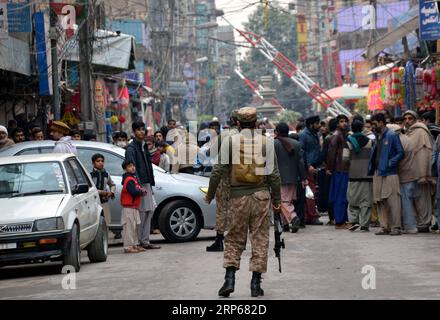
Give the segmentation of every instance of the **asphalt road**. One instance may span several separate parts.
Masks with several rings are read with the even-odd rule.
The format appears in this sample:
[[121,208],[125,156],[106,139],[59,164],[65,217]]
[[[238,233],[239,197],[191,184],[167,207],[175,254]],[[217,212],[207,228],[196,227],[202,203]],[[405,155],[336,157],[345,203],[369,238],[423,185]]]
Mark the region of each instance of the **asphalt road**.
[[[278,273],[278,265],[273,253],[273,240],[270,245],[269,272],[264,276],[263,287],[266,292],[265,299],[440,299],[440,236],[432,234],[406,235],[398,237],[383,236],[340,230],[325,226],[304,229],[297,234],[284,234],[286,248],[282,253],[283,274]],[[111,246],[107,263],[89,264],[87,257],[83,255],[81,272],[76,275],[76,290],[62,289],[63,275],[58,274],[61,267],[57,264],[0,268],[0,299],[167,299],[171,300],[188,299],[207,300],[218,299],[217,292],[223,282],[222,253],[206,253],[205,248],[213,241],[214,231],[204,231],[198,241],[184,244],[167,244],[160,240],[160,236],[154,236],[163,249],[132,255],[122,253],[122,246]],[[251,275],[248,269],[250,247],[243,255],[241,270],[237,274],[236,290],[229,299],[250,299],[249,283]],[[363,280],[368,275],[368,281],[363,281],[376,288],[365,290],[362,285]],[[374,274],[369,266],[366,275],[361,273],[365,265],[374,267]]]

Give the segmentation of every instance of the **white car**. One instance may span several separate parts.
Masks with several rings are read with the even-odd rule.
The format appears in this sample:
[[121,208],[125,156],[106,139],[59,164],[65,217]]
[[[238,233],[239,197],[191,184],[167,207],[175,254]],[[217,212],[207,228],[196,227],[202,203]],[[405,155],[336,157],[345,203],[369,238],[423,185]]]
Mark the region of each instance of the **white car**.
[[[172,242],[183,242],[195,240],[202,229],[214,229],[216,221],[216,205],[215,201],[209,205],[205,203],[204,197],[209,185],[209,178],[186,174],[170,174],[153,164],[156,186],[153,188],[157,205],[152,221],[152,228],[160,230],[165,239]],[[78,152],[78,157],[82,164],[91,172],[93,167],[91,160],[92,156],[97,153],[102,154],[105,158],[105,168],[111,176],[117,187],[116,198],[109,201],[111,209],[112,221],[109,227],[111,231],[118,233],[122,228],[120,224],[121,214],[120,196],[122,188],[122,180],[123,170],[121,166],[125,157],[125,150],[111,144],[86,141],[72,141]],[[16,144],[0,151],[0,157],[30,155],[53,154],[55,141],[32,141]]]
[[108,246],[108,229],[105,222],[98,192],[87,171],[74,155],[62,154],[37,155],[0,158],[0,266],[49,261],[62,261],[63,266],[72,266],[77,273],[80,269],[80,255],[82,249],[86,249],[90,262],[103,262],[107,260]]

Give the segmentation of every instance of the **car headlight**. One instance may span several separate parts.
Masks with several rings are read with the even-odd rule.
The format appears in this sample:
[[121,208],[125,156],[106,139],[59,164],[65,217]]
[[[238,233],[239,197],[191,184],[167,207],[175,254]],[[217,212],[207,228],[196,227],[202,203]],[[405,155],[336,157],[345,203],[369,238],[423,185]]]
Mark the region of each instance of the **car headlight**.
[[209,187],[208,189],[208,187],[200,187],[200,190],[205,194],[209,193],[208,192]]
[[34,231],[47,231],[64,230],[65,226],[64,227],[64,222],[62,217],[56,217],[58,218],[53,218],[38,220],[35,221],[34,226]]

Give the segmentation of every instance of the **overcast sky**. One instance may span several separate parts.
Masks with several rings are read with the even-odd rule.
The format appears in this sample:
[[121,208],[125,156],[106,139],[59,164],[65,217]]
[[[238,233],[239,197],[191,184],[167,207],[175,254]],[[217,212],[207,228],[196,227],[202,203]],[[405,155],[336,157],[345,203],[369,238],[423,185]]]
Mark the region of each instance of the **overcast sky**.
[[[256,8],[256,6],[250,6],[249,8],[243,9],[251,3],[256,2],[255,0],[216,0],[216,5],[218,9],[222,9],[225,13],[225,17],[236,27],[241,28],[243,23],[247,21],[247,16],[253,12]],[[226,23],[224,20],[220,19],[219,24],[224,26]]]
[[[243,29],[243,23],[247,21],[247,17],[256,9],[256,5],[249,6],[250,3],[258,2],[255,0],[216,0],[217,9],[221,9],[225,12],[225,16],[236,28]],[[244,39],[235,31],[235,41],[243,41]],[[219,25],[228,25],[223,19],[219,18],[218,21]],[[239,52],[243,54],[248,50],[244,48],[239,48]],[[244,8],[248,6],[248,8]]]

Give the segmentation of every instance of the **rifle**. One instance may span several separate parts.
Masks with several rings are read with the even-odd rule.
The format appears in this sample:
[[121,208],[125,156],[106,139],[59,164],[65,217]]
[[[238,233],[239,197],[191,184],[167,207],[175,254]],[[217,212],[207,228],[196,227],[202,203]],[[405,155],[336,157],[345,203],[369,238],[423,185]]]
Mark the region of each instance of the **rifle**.
[[273,207],[274,219],[274,226],[275,244],[274,248],[275,254],[278,259],[279,265],[279,272],[282,273],[281,262],[281,249],[285,249],[285,244],[284,239],[281,239],[281,235],[283,231],[283,229],[281,219],[281,206],[277,207],[279,208]]

